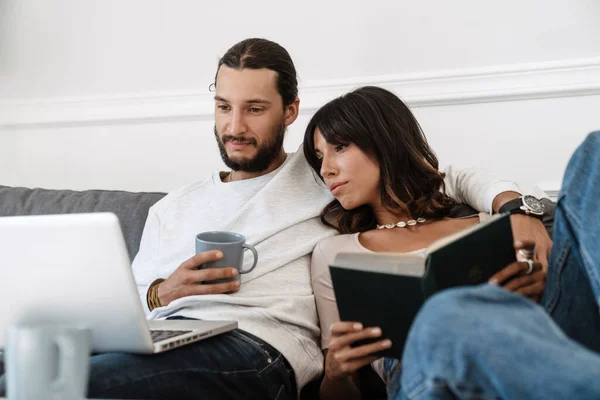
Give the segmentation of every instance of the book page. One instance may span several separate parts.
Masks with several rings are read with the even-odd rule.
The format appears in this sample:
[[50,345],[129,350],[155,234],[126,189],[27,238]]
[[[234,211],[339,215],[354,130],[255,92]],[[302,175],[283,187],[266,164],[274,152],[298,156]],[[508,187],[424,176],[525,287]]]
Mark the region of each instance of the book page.
[[344,268],[365,271],[397,275],[414,276],[418,277],[423,276],[425,269],[425,256],[420,254],[394,253],[360,253],[339,253],[335,258],[332,267]]

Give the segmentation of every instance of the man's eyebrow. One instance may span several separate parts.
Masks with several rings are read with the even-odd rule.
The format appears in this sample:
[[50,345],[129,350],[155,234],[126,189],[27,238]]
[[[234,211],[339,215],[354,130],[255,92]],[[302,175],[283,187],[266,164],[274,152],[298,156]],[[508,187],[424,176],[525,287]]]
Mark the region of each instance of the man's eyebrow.
[[249,104],[261,104],[270,105],[271,103],[270,101],[263,99],[255,98],[257,99],[252,99],[246,100],[246,103]]
[[[249,99],[244,102],[247,104],[261,104],[268,105],[272,104],[272,102],[265,99],[255,98],[253,99]],[[215,101],[219,101],[229,103],[229,101],[221,96],[215,95],[214,98]]]

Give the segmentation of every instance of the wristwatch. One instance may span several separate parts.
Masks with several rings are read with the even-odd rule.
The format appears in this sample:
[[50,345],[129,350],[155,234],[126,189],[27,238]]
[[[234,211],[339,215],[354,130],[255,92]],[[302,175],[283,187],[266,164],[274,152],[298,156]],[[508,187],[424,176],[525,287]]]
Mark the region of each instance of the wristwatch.
[[499,212],[500,213],[510,212],[512,214],[523,214],[539,218],[541,219],[544,215],[545,208],[543,203],[537,198],[533,196],[529,195],[525,195],[518,198],[509,201],[504,204],[500,207]]

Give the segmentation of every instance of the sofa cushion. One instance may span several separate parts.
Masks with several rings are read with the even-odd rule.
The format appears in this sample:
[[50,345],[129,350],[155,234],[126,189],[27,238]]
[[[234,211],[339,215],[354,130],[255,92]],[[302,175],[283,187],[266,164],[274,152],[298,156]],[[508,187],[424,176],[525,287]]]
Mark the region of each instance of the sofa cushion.
[[163,197],[165,193],[136,193],[121,191],[95,190],[81,191],[35,189],[0,186],[0,216],[37,215],[50,214],[105,212],[113,212],[119,219],[129,254],[132,260],[138,252],[139,244],[149,209],[154,204]]

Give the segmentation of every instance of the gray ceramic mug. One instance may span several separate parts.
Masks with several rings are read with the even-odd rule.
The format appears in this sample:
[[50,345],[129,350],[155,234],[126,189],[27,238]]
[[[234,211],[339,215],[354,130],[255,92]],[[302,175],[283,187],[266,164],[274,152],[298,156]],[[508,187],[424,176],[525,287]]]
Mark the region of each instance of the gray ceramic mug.
[[[221,268],[232,267],[237,269],[239,273],[235,278],[229,279],[219,279],[211,281],[207,281],[207,283],[214,283],[229,282],[233,280],[239,280],[241,274],[249,273],[256,267],[258,260],[258,253],[254,247],[245,243],[246,239],[244,235],[238,233],[222,231],[211,231],[198,234],[195,239],[196,254],[207,251],[214,250],[219,250],[223,252],[224,257],[218,261],[202,264],[199,269],[212,268]],[[243,270],[243,256],[246,249],[250,250],[253,253],[254,259],[252,266],[247,270]]]
[[25,324],[10,326],[6,332],[5,350],[6,390],[7,399],[12,400],[44,399],[55,400],[85,399],[87,393],[90,362],[91,333],[89,329],[58,325],[42,324]]

